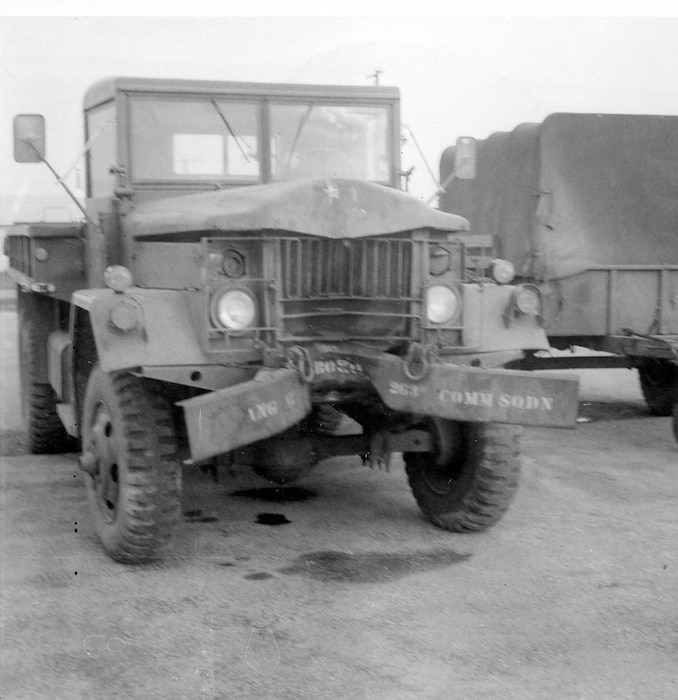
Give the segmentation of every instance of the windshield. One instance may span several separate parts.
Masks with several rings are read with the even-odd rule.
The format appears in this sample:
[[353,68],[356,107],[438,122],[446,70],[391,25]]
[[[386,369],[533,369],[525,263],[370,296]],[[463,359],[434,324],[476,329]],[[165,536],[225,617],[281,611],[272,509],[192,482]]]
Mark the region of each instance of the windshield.
[[258,150],[259,121],[257,104],[205,98],[192,100],[164,99],[137,97],[131,100],[131,159],[134,180],[171,181],[259,181],[260,173]]
[[[252,184],[264,181],[330,177],[353,178],[387,184],[391,182],[391,114],[389,106],[353,104],[330,104],[326,102],[281,102],[243,101],[205,96],[200,97],[135,95],[130,98],[130,168],[133,182],[182,183]],[[262,106],[269,110],[269,118],[261,123]],[[270,158],[269,163],[263,163],[264,156]]]
[[272,178],[276,180],[323,177],[345,177],[386,183],[390,180],[389,163],[389,147],[388,112],[386,108],[373,106],[316,104],[310,102],[303,104],[272,104],[270,108],[271,132],[270,136],[271,164]]

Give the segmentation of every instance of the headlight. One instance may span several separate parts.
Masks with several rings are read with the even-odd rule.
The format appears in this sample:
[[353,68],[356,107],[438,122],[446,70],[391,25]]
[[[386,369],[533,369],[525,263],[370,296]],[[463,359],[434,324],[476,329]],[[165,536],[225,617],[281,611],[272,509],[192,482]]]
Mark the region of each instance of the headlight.
[[519,287],[516,292],[514,298],[515,307],[520,312],[526,315],[533,316],[541,315],[541,301],[539,293],[536,289],[529,287]]
[[133,279],[130,270],[123,266],[117,265],[107,267],[104,273],[104,281],[106,285],[117,293],[121,293],[133,286]]
[[255,300],[249,291],[242,289],[231,289],[219,296],[213,304],[213,315],[215,320],[222,326],[230,330],[243,330],[253,325],[257,315],[257,308]]
[[442,285],[435,285],[428,288],[426,292],[426,306],[428,319],[431,323],[438,324],[447,323],[457,316],[461,307],[461,301],[458,295],[452,288]]
[[512,263],[508,261],[500,259],[493,259],[489,269],[490,275],[498,284],[507,284],[512,281],[515,275],[515,269]]

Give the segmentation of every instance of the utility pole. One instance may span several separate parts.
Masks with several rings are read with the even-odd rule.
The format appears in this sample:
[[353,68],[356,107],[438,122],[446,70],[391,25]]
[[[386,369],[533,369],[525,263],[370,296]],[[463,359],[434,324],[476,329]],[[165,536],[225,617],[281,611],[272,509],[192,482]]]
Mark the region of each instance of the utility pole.
[[384,71],[378,69],[373,73],[368,75],[367,78],[372,78],[374,79],[374,83],[377,87],[380,83],[379,82],[379,77]]

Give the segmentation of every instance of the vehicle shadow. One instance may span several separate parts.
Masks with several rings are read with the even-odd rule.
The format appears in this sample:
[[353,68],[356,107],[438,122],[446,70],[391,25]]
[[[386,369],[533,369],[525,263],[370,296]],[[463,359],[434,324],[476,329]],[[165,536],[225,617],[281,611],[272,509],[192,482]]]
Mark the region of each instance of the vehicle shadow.
[[614,402],[594,401],[583,401],[579,403],[578,422],[596,422],[618,420],[629,420],[643,418],[653,418],[644,403],[640,402],[632,402],[618,401]]

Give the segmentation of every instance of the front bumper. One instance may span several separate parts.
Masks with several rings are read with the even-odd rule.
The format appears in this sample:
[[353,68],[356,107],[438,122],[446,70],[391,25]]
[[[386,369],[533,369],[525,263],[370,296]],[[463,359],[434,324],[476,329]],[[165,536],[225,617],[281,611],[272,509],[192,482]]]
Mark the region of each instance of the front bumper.
[[184,410],[191,455],[194,461],[203,460],[278,434],[305,418],[311,411],[313,386],[344,386],[351,382],[373,387],[385,405],[394,411],[468,422],[494,422],[533,426],[571,428],[575,426],[578,407],[578,377],[502,369],[487,369],[457,365],[441,361],[428,361],[415,377],[406,362],[401,358],[383,353],[371,353],[355,348],[326,348],[312,354],[312,370],[302,374],[295,369],[261,370],[252,380],[181,402]]
[[312,408],[309,386],[302,383],[298,371],[290,369],[262,370],[251,380],[180,402],[184,412],[191,456],[194,461],[200,461],[264,439],[279,433],[296,424],[309,414]]
[[431,363],[426,377],[420,381],[413,381],[406,376],[402,360],[391,356],[381,357],[371,373],[372,382],[384,402],[390,409],[460,421],[507,423],[530,426],[574,428],[577,418],[579,381],[577,377],[503,369],[487,369],[455,365],[448,363]]

